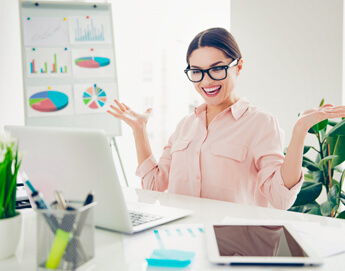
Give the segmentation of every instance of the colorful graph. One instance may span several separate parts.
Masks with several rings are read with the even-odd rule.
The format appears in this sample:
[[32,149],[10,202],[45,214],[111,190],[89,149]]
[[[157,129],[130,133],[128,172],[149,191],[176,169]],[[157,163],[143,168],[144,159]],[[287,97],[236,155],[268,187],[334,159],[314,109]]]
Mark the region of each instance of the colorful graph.
[[92,109],[97,109],[104,106],[105,103],[107,99],[106,97],[106,93],[99,87],[95,84],[94,86],[87,89],[83,94],[83,100],[85,105]]
[[58,91],[54,91],[50,90],[52,91],[44,91],[36,93],[29,98],[29,101],[30,107],[37,111],[44,112],[55,112],[61,110],[67,106],[69,101],[68,96],[64,93]]
[[94,22],[93,19],[89,19],[89,23],[88,23],[82,27],[79,24],[79,19],[77,19],[74,31],[75,31],[75,41],[79,42],[88,41],[103,41],[105,40],[104,31],[104,26],[102,23],[97,27],[94,26]]
[[[55,52],[54,56],[54,60],[52,64],[52,68],[50,71],[50,73],[59,73],[57,72],[63,73],[67,73],[67,65],[61,66],[59,70],[57,67],[57,57]],[[33,74],[37,73],[38,72],[36,69],[35,64],[35,60],[33,59],[30,63],[30,73]],[[48,73],[48,68],[47,61],[44,62],[44,67],[39,68],[41,74],[42,73]]]
[[80,67],[87,68],[97,68],[106,66],[110,64],[110,60],[109,58],[101,57],[82,57],[75,60],[75,64]]

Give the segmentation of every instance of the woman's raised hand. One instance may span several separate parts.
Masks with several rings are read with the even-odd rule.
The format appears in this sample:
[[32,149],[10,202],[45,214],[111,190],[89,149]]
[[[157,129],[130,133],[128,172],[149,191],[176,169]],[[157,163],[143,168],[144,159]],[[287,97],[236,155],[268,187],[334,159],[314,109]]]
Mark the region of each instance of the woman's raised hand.
[[299,126],[303,129],[305,133],[314,125],[326,119],[338,118],[345,117],[345,106],[335,106],[331,104],[326,104],[320,107],[307,110],[301,113],[297,122],[298,126]]
[[151,108],[147,109],[144,114],[140,114],[134,111],[124,103],[120,103],[119,101],[115,99],[114,102],[116,103],[117,107],[113,105],[109,105],[112,110],[108,110],[107,112],[115,117],[124,121],[135,131],[139,130],[145,127],[148,121],[149,116],[152,110]]

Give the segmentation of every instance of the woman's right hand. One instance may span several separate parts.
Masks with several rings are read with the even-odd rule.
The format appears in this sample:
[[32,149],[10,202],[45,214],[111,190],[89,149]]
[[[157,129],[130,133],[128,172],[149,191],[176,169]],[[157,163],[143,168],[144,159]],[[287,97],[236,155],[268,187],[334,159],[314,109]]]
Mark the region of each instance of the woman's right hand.
[[115,117],[124,121],[132,128],[134,132],[142,129],[145,128],[148,121],[149,116],[152,110],[151,108],[147,109],[144,114],[140,114],[134,111],[124,103],[120,103],[116,98],[114,101],[116,103],[117,107],[113,105],[109,105],[112,110],[108,110],[107,112]]

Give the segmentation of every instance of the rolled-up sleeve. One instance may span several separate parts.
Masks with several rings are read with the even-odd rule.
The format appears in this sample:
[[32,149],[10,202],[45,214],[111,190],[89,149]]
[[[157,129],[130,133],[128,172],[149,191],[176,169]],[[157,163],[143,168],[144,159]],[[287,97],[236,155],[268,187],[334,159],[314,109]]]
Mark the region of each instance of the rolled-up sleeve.
[[302,168],[299,181],[295,186],[289,189],[285,186],[281,174],[281,167],[284,160],[284,156],[282,152],[282,147],[278,123],[274,118],[271,118],[269,122],[264,126],[262,135],[254,150],[254,155],[255,165],[258,171],[257,177],[256,188],[257,195],[254,195],[259,206],[262,197],[266,198],[273,207],[279,209],[287,209],[292,206],[301,188],[303,181],[303,173]]

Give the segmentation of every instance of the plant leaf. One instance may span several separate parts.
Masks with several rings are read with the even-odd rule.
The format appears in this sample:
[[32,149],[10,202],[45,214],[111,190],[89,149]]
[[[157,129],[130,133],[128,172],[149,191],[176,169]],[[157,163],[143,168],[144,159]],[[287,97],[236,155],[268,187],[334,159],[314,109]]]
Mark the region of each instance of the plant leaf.
[[298,206],[305,205],[314,201],[320,194],[322,190],[322,183],[318,183],[305,181],[303,184],[301,189],[293,205],[293,207]]
[[342,187],[345,176],[345,170],[344,170],[340,178],[339,185],[340,192],[342,189]]
[[318,123],[311,127],[308,131],[308,133],[315,134],[316,134],[327,127],[328,123],[328,119],[326,119]]
[[329,216],[333,209],[336,205],[335,203],[328,201],[325,202],[320,205],[320,210],[322,215],[325,216]]
[[336,204],[339,204],[339,188],[337,184],[336,184],[332,186],[328,193],[328,194],[327,198],[329,202],[332,202]]
[[304,180],[307,181],[311,182],[315,182],[313,178],[313,174],[307,173],[305,173],[304,176]]
[[322,214],[320,208],[320,206],[316,206],[312,207],[312,209],[308,212],[306,213],[311,214],[312,214],[321,216]]
[[327,137],[335,137],[341,135],[345,135],[345,119],[344,119],[338,123],[330,130],[326,136]]
[[310,146],[306,146],[308,145],[304,146],[303,154],[305,154],[313,147]]
[[319,171],[314,171],[313,174],[313,178],[315,182],[319,182],[323,184],[325,184],[326,183],[324,178],[323,171],[317,170]]
[[338,214],[337,218],[344,219],[345,219],[345,211],[342,211],[342,212]]
[[327,156],[319,161],[318,166],[319,169],[322,170],[323,170],[323,165],[324,167],[327,161],[328,163],[328,161],[339,157],[336,155],[329,155],[331,156]]
[[330,154],[333,155],[338,155],[338,157],[333,160],[331,165],[332,167],[333,168],[338,165],[345,161],[345,135],[341,135],[343,136],[329,137],[326,138],[326,143],[329,144],[330,148]]
[[328,125],[333,126],[334,126],[339,123],[336,121],[329,120]]
[[307,157],[305,156],[303,156],[302,166],[307,168],[308,170],[313,171],[318,171],[321,169],[319,169],[317,164],[313,161]]
[[323,98],[320,103],[319,106],[320,107],[322,107],[324,103],[325,99]]

